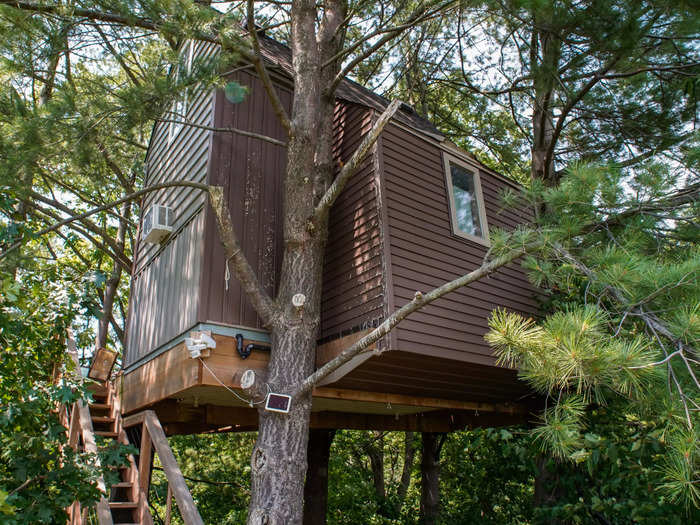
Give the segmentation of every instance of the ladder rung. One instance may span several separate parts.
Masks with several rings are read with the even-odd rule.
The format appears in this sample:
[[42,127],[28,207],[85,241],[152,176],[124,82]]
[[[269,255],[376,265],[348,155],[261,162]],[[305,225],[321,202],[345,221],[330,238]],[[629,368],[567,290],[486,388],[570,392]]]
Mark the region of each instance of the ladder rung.
[[124,481],[116,483],[115,483],[111,485],[111,488],[127,488],[132,486],[134,482],[128,481]]
[[119,437],[117,432],[107,431],[95,431],[94,434],[98,436],[115,438]]

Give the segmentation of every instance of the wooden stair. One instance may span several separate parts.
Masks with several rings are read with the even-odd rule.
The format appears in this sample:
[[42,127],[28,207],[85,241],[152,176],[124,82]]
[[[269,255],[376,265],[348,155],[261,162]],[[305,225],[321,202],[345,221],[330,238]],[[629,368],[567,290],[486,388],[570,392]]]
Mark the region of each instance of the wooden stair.
[[[127,467],[119,469],[120,481],[111,485],[108,504],[114,525],[152,525],[152,519],[147,505],[146,496],[139,487],[139,474],[135,458],[129,454],[128,459],[129,463]],[[93,402],[88,405],[95,436],[101,437],[100,444],[105,447],[112,445],[116,441],[128,445],[128,439],[122,427],[122,420],[120,412],[120,401],[113,383],[109,382],[106,386],[92,385],[88,387],[93,397]]]
[[[62,423],[67,429],[68,445],[77,451],[85,451],[95,455],[95,467],[100,468],[99,449],[119,444],[136,445],[139,451],[137,456],[127,455],[127,465],[118,468],[119,481],[111,485],[108,491],[102,475],[98,476],[96,487],[104,494],[91,510],[82,506],[78,500],[66,508],[68,525],[154,525],[149,508],[148,495],[153,457],[157,453],[168,483],[165,519],[160,521],[166,525],[170,525],[173,499],[177,506],[184,525],[204,525],[157,416],[154,411],[148,410],[121,419],[120,376],[108,380],[103,384],[93,383],[87,386],[92,395],[92,401],[88,405],[81,399],[69,406],[59,404],[56,408]],[[67,355],[70,359],[73,379],[79,383],[83,383],[76,345],[69,330],[67,337]],[[57,372],[54,377],[57,384],[60,379],[62,372]],[[126,432],[127,427],[133,440],[129,439]]]

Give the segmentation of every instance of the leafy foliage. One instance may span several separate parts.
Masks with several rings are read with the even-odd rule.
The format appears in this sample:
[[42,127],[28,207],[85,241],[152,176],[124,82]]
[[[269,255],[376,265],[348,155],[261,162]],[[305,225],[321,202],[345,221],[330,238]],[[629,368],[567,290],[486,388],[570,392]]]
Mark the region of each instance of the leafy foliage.
[[69,404],[88,395],[86,391],[65,379],[58,383],[53,382],[53,372],[63,367],[66,331],[75,315],[73,307],[77,298],[74,294],[34,279],[31,274],[26,274],[19,288],[6,280],[0,300],[0,407],[0,491],[2,498],[0,513],[3,523],[53,523],[65,521],[65,508],[76,499],[87,505],[96,501],[100,494],[95,484],[99,472],[94,465],[95,458],[88,454],[74,452],[67,444],[67,429],[60,423],[58,404]]
[[[580,463],[590,457],[585,431],[591,408],[613,403],[624,417],[664,429],[665,460],[657,464],[656,487],[664,489],[667,497],[697,508],[700,461],[697,436],[697,405],[700,386],[697,381],[697,306],[700,300],[700,261],[697,250],[697,226],[692,233],[686,227],[697,218],[697,200],[682,201],[672,195],[679,182],[671,169],[652,164],[630,175],[614,169],[588,165],[573,165],[558,187],[546,189],[534,182],[524,197],[542,208],[538,224],[546,239],[542,250],[525,261],[535,284],[550,291],[549,314],[542,320],[529,319],[505,310],[494,311],[486,338],[504,364],[517,367],[520,375],[547,399],[548,406],[533,434],[545,452]],[[501,240],[496,249],[503,250],[509,242]]]

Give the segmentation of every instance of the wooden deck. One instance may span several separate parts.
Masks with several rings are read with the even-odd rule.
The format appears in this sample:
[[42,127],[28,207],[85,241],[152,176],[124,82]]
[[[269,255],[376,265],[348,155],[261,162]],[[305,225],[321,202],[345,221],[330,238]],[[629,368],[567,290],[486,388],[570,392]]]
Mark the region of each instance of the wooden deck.
[[[262,374],[268,361],[269,352],[256,350],[245,361],[237,355],[235,338],[229,336],[213,334],[217,346],[207,358],[193,360],[182,342],[129,373],[122,375],[122,407],[125,415],[145,409],[154,409],[168,434],[193,433],[212,431],[248,431],[257,429],[257,409],[249,407],[240,388],[240,379],[244,371],[250,369]],[[471,426],[485,426],[521,423],[528,421],[531,407],[526,403],[495,402],[481,399],[435,397],[414,394],[408,389],[403,393],[387,391],[344,388],[330,385],[315,389],[313,396],[312,428],[385,429],[390,430],[450,431]],[[353,333],[342,341],[334,341],[319,347],[320,365],[338,353],[358,335]],[[244,344],[255,341],[245,339]]]

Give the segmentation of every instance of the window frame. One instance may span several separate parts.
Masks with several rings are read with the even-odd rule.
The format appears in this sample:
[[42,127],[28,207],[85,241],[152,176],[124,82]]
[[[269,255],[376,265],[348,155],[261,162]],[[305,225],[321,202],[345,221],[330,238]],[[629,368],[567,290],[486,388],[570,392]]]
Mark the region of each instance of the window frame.
[[[173,122],[182,118],[186,118],[188,109],[189,87],[184,93],[181,100],[175,100],[171,107],[171,120],[168,131],[168,142],[171,143],[184,127],[184,122]],[[186,74],[190,74],[191,72],[194,50],[193,40],[189,40],[186,44],[187,48],[187,55],[185,63],[185,70]],[[175,70],[175,80],[178,81],[180,76],[180,66],[179,63]],[[181,102],[183,110],[181,114],[178,114],[177,109]]]
[[[473,241],[488,247],[490,245],[488,223],[486,215],[486,209],[482,190],[479,169],[453,155],[443,152],[445,182],[447,188],[448,204],[452,233],[459,237]],[[482,236],[473,235],[460,229],[458,225],[451,170],[453,164],[472,174],[474,181],[474,191],[476,197]]]

